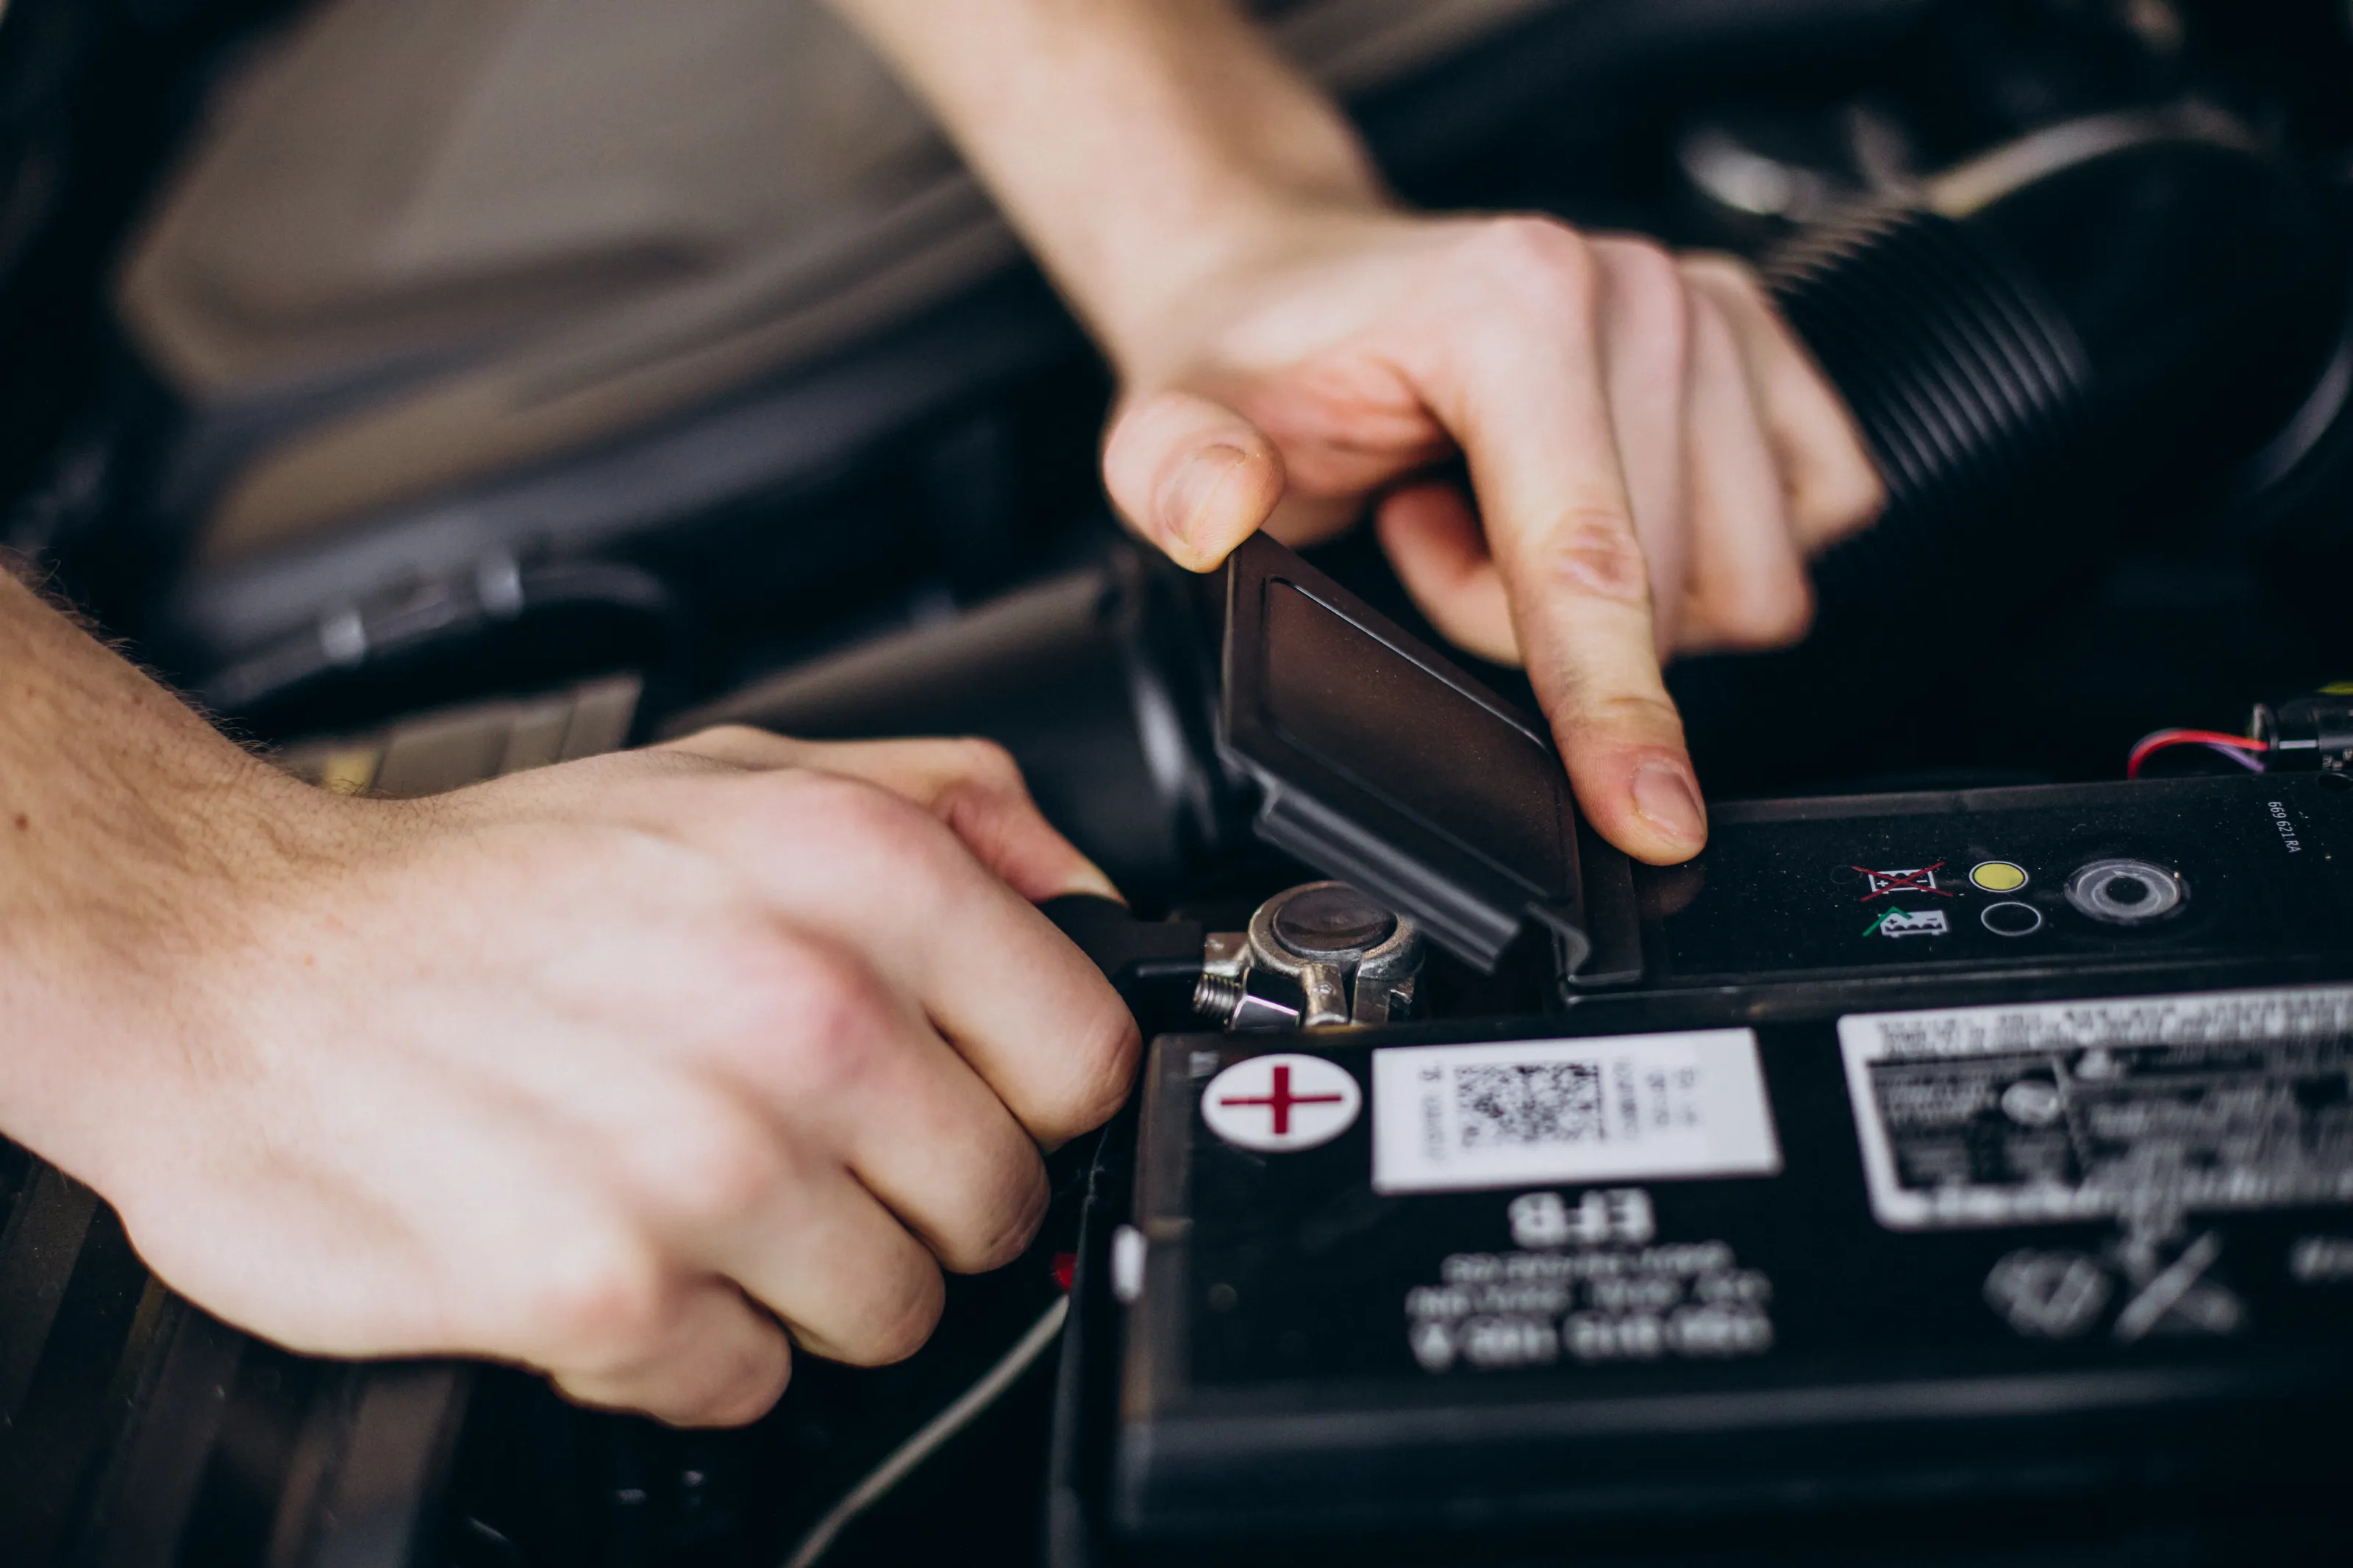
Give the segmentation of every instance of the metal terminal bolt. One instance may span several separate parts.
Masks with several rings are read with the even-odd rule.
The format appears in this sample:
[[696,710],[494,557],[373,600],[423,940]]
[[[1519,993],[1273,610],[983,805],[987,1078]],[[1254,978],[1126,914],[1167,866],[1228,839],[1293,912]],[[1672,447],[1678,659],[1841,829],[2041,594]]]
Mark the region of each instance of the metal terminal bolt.
[[1223,1026],[1229,1026],[1241,1007],[1246,995],[1245,986],[1240,979],[1205,971],[1195,986],[1191,1003],[1193,1011]]

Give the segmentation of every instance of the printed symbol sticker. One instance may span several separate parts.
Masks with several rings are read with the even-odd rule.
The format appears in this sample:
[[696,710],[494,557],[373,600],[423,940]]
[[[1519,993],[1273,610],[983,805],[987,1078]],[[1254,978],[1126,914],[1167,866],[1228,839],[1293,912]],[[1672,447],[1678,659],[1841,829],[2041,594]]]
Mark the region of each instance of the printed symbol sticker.
[[1862,873],[1868,882],[1869,889],[1859,901],[1865,901],[1896,893],[1924,893],[1951,899],[1955,894],[1937,886],[1935,874],[1946,864],[1940,861],[1925,868],[1881,870],[1857,866],[1851,868]]
[[2023,1249],[2006,1254],[1995,1266],[1984,1285],[1984,1298],[2022,1337],[2065,1339],[2076,1337],[2091,1327],[2110,1300],[2115,1286],[2098,1259],[2079,1252]]
[[1874,934],[1894,937],[1943,935],[1949,930],[1947,915],[1941,909],[1912,911],[1890,905],[1862,934],[1867,937]]
[[1236,1146],[1261,1152],[1292,1152],[1314,1147],[1333,1140],[1353,1124],[1362,1106],[1362,1092],[1352,1074],[1321,1058],[1293,1054],[1275,1054],[1249,1058],[1231,1066],[1210,1081],[1200,1102],[1204,1121],[1216,1135]]
[[1968,874],[1970,882],[1982,890],[1997,893],[2012,893],[2024,887],[2030,879],[2029,875],[2021,867],[2010,862],[2000,860],[1987,860],[1975,865]]
[[2243,1300],[2225,1285],[2206,1276],[2221,1255],[2221,1233],[2209,1230],[2197,1237],[2168,1263],[2155,1247],[2128,1240],[2119,1250],[2121,1267],[2136,1294],[2117,1311],[2112,1336],[2120,1342],[2134,1342],[2152,1333],[2222,1336],[2236,1334],[2243,1326],[2248,1313]]
[[2143,1237],[2125,1237],[2108,1247],[2105,1258],[2073,1251],[2016,1250],[1999,1260],[1984,1284],[1984,1300],[2024,1338],[2071,1339],[2091,1331],[2121,1288],[2128,1293],[2114,1316],[2110,1334],[2118,1342],[2132,1343],[2150,1335],[2228,1337],[2242,1331],[2249,1318],[2245,1301],[2226,1285],[2209,1276],[2222,1251],[2220,1232],[2209,1231],[2193,1239],[2168,1261],[2162,1247]]

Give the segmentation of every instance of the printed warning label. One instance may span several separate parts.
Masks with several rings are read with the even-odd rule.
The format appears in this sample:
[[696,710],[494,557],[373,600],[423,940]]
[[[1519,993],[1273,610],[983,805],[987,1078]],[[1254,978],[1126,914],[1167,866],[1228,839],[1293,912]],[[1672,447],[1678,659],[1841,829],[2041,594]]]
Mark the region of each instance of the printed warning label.
[[1839,1022],[1845,1069],[1875,1216],[1891,1228],[2021,1225],[2113,1215],[2142,1226],[2197,1213],[2353,1202],[2353,986],[2308,987],[1855,1016]]
[[1373,1186],[1385,1194],[1551,1183],[1776,1173],[1781,1165],[1752,1031],[1728,1029],[1645,1036],[1391,1048],[1373,1052]]

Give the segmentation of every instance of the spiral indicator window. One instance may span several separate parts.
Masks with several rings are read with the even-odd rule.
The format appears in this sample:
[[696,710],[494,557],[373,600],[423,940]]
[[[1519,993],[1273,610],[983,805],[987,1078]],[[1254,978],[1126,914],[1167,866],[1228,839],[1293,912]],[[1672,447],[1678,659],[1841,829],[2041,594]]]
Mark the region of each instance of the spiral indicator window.
[[2073,908],[2093,920],[2117,925],[2138,925],[2162,919],[2179,908],[2188,894],[2179,873],[2147,861],[2122,858],[2098,860],[2081,867],[2069,877],[2063,892]]

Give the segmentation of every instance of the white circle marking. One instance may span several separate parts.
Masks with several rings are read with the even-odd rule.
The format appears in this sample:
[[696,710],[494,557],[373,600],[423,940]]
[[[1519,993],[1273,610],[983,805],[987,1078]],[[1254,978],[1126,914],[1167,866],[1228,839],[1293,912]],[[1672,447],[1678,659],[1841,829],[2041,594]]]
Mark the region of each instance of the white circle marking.
[[[2044,918],[2041,910],[2032,905],[2017,900],[2006,900],[1987,905],[1980,912],[1980,922],[1994,934],[2007,938],[2018,938],[2031,935],[2042,929]],[[2010,929],[1994,921],[1998,911],[2023,910],[2031,917],[2031,923]],[[2006,921],[2013,918],[2006,914],[2002,917]]]
[[1239,1147],[1261,1152],[1292,1152],[1314,1147],[1335,1138],[1354,1123],[1362,1109],[1362,1092],[1353,1075],[1323,1058],[1278,1052],[1245,1059],[1219,1073],[1202,1092],[1201,1110],[1204,1121],[1219,1138]]

